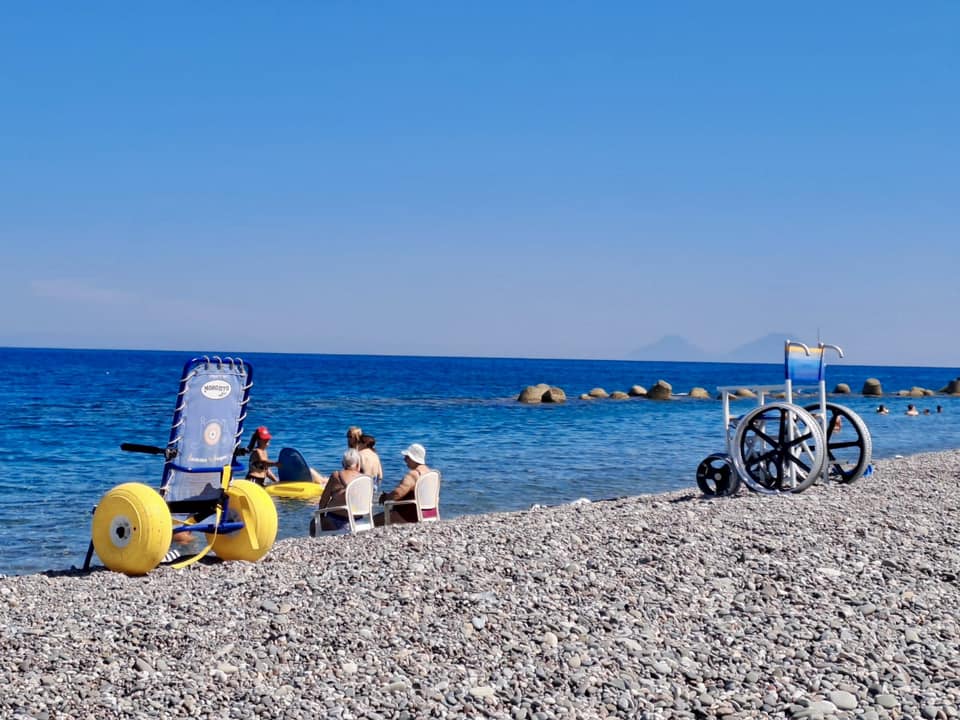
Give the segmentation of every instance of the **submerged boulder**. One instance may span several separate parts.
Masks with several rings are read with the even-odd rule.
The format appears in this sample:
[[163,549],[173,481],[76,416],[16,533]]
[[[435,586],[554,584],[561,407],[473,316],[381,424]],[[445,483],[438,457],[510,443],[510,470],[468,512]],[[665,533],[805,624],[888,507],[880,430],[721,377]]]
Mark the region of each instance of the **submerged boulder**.
[[834,394],[851,394],[851,390],[849,385],[845,383],[838,383],[835,387],[833,391]]
[[629,399],[630,396],[625,392],[620,391],[614,391],[610,394],[610,398],[616,400],[620,400]]
[[646,398],[653,400],[669,400],[672,396],[672,385],[664,380],[658,380],[656,384],[647,391]]
[[948,382],[939,392],[953,395],[960,394],[960,378],[956,378]]
[[641,397],[647,395],[647,389],[640,385],[633,385],[628,392],[629,395],[633,397]]
[[543,403],[563,403],[567,399],[564,391],[560,387],[550,386],[543,394],[541,398]]
[[518,401],[523,403],[534,404],[542,402],[543,395],[551,388],[546,384],[542,383],[532,386],[528,386],[522,391],[518,397]]
[[592,389],[588,394],[594,398],[608,398],[609,394],[602,388],[598,387]]
[[689,393],[689,397],[696,399],[709,399],[710,396],[706,389],[701,387],[693,387]]

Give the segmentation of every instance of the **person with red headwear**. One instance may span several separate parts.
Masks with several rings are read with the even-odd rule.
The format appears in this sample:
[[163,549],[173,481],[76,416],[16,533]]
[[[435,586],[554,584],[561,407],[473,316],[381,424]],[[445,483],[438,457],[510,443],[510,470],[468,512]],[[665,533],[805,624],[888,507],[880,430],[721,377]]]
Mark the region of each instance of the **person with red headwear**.
[[268,429],[264,426],[259,426],[254,432],[248,445],[250,457],[248,471],[246,479],[251,480],[264,487],[267,479],[274,483],[279,481],[270,468],[279,466],[278,462],[272,461],[268,458],[267,447],[272,437]]

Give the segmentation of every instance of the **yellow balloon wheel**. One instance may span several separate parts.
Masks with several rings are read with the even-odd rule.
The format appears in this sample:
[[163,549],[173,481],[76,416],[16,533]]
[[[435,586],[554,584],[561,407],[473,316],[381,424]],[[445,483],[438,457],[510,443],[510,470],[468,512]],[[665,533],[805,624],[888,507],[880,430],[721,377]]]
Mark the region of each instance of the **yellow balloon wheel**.
[[172,534],[172,519],[166,503],[156,490],[144,484],[131,482],[116,486],[106,493],[96,507],[92,523],[92,538],[96,554],[108,569],[130,575],[143,575],[156,567],[164,557],[170,546]]
[[278,525],[277,511],[273,501],[264,488],[253,482],[244,480],[234,480],[227,491],[228,499],[228,511],[226,520],[231,522],[242,521],[246,527],[230,533],[217,535],[213,542],[213,553],[225,560],[239,560],[256,561],[263,557],[272,546],[276,537]]

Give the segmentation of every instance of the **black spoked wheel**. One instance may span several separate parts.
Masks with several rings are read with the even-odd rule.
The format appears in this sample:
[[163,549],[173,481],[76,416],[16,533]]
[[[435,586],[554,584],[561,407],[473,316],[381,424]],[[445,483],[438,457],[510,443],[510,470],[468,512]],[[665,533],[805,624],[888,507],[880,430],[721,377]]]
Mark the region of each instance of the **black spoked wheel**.
[[715,453],[704,459],[698,466],[696,476],[698,486],[703,494],[707,496],[725,496],[737,494],[740,487],[740,479],[734,467],[732,459],[724,453]]
[[[827,426],[828,476],[839,483],[850,483],[861,477],[871,461],[872,455],[872,439],[866,424],[858,414],[845,406],[827,402],[826,406]],[[805,409],[811,412],[819,412],[820,408],[819,404],[807,405]]]
[[822,473],[826,460],[823,432],[817,420],[802,407],[787,402],[774,402],[756,408],[744,415],[734,431],[732,446],[734,467],[739,475],[751,490],[763,493],[797,493],[809,488]]

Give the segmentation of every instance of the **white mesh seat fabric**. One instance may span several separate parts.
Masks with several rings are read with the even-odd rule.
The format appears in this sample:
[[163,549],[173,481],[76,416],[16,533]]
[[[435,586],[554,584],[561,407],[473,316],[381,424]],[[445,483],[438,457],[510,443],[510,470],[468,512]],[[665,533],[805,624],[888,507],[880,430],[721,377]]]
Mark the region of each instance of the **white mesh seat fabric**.
[[389,526],[391,511],[395,506],[412,504],[416,506],[418,523],[439,521],[439,505],[440,473],[435,469],[425,473],[418,478],[414,491],[414,499],[390,501],[384,502],[384,522]]
[[[333,506],[317,510],[313,513],[315,532],[310,533],[316,536],[350,534],[371,530],[374,526],[373,517],[373,480],[367,476],[359,476],[348,483],[345,494],[345,504],[340,506]],[[321,520],[323,516],[332,512],[346,510],[348,517],[348,524],[339,530],[321,530]]]

